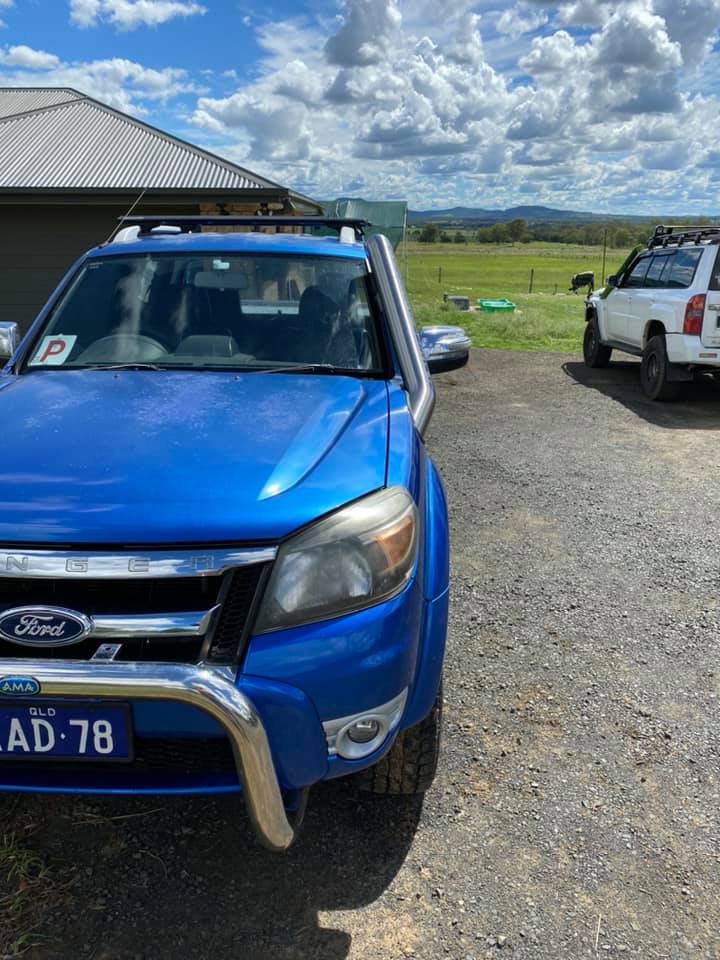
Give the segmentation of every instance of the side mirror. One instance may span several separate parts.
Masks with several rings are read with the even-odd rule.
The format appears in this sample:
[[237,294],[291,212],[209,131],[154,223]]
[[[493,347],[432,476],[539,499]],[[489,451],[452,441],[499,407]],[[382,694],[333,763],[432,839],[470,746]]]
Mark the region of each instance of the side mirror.
[[618,281],[617,275],[612,275],[607,277],[606,284],[608,287],[617,287]]
[[431,374],[446,372],[465,366],[468,362],[471,343],[463,328],[451,326],[430,326],[421,328],[420,335],[421,349]]
[[7,360],[14,354],[20,341],[18,325],[16,323],[4,322],[0,322],[0,360]]

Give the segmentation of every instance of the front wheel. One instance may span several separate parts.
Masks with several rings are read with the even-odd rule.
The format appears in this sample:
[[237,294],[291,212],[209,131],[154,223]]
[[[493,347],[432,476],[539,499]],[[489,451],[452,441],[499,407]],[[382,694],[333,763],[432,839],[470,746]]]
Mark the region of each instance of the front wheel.
[[422,795],[430,788],[436,773],[439,755],[442,723],[442,686],[430,713],[424,720],[399,734],[389,752],[375,765],[354,775],[353,780],[358,789],[367,792],[384,795]]
[[602,368],[608,366],[612,352],[612,348],[601,343],[597,319],[592,319],[587,322],[583,342],[583,352],[585,365],[591,368]]
[[670,365],[668,360],[665,340],[664,336],[652,336],[643,350],[640,373],[641,384],[644,394],[650,399],[656,401],[671,401],[677,399],[680,393],[681,387],[679,383],[669,382],[668,377]]

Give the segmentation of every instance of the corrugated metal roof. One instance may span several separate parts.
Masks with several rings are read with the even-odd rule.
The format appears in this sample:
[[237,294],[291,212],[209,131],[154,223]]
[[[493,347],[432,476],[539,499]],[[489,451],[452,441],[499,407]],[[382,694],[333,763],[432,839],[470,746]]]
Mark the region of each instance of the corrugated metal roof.
[[0,118],[8,117],[22,113],[52,106],[72,100],[76,100],[82,97],[78,92],[68,88],[13,88],[11,89],[0,89]]
[[228,190],[273,189],[278,185],[72,90],[66,89],[42,89],[0,88],[0,189],[89,190]]

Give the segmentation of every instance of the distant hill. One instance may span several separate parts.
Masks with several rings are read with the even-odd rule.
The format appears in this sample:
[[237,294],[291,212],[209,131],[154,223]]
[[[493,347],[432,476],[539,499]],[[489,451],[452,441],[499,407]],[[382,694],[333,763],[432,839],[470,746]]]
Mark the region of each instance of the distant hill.
[[581,211],[563,210],[537,205],[521,205],[502,210],[466,207],[461,206],[440,210],[408,211],[408,222],[413,225],[431,222],[454,224],[469,223],[475,225],[488,224],[522,218],[530,223],[544,223],[552,221],[568,221],[583,222],[604,221],[609,219],[640,220],[653,219],[647,217],[617,216]]

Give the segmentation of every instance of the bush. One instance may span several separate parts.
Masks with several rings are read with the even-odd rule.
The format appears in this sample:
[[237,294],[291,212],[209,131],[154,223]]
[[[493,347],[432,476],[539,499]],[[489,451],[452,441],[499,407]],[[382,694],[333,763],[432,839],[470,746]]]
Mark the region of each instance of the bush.
[[438,236],[438,229],[436,225],[432,223],[430,223],[423,226],[418,239],[423,243],[433,243],[437,242]]

